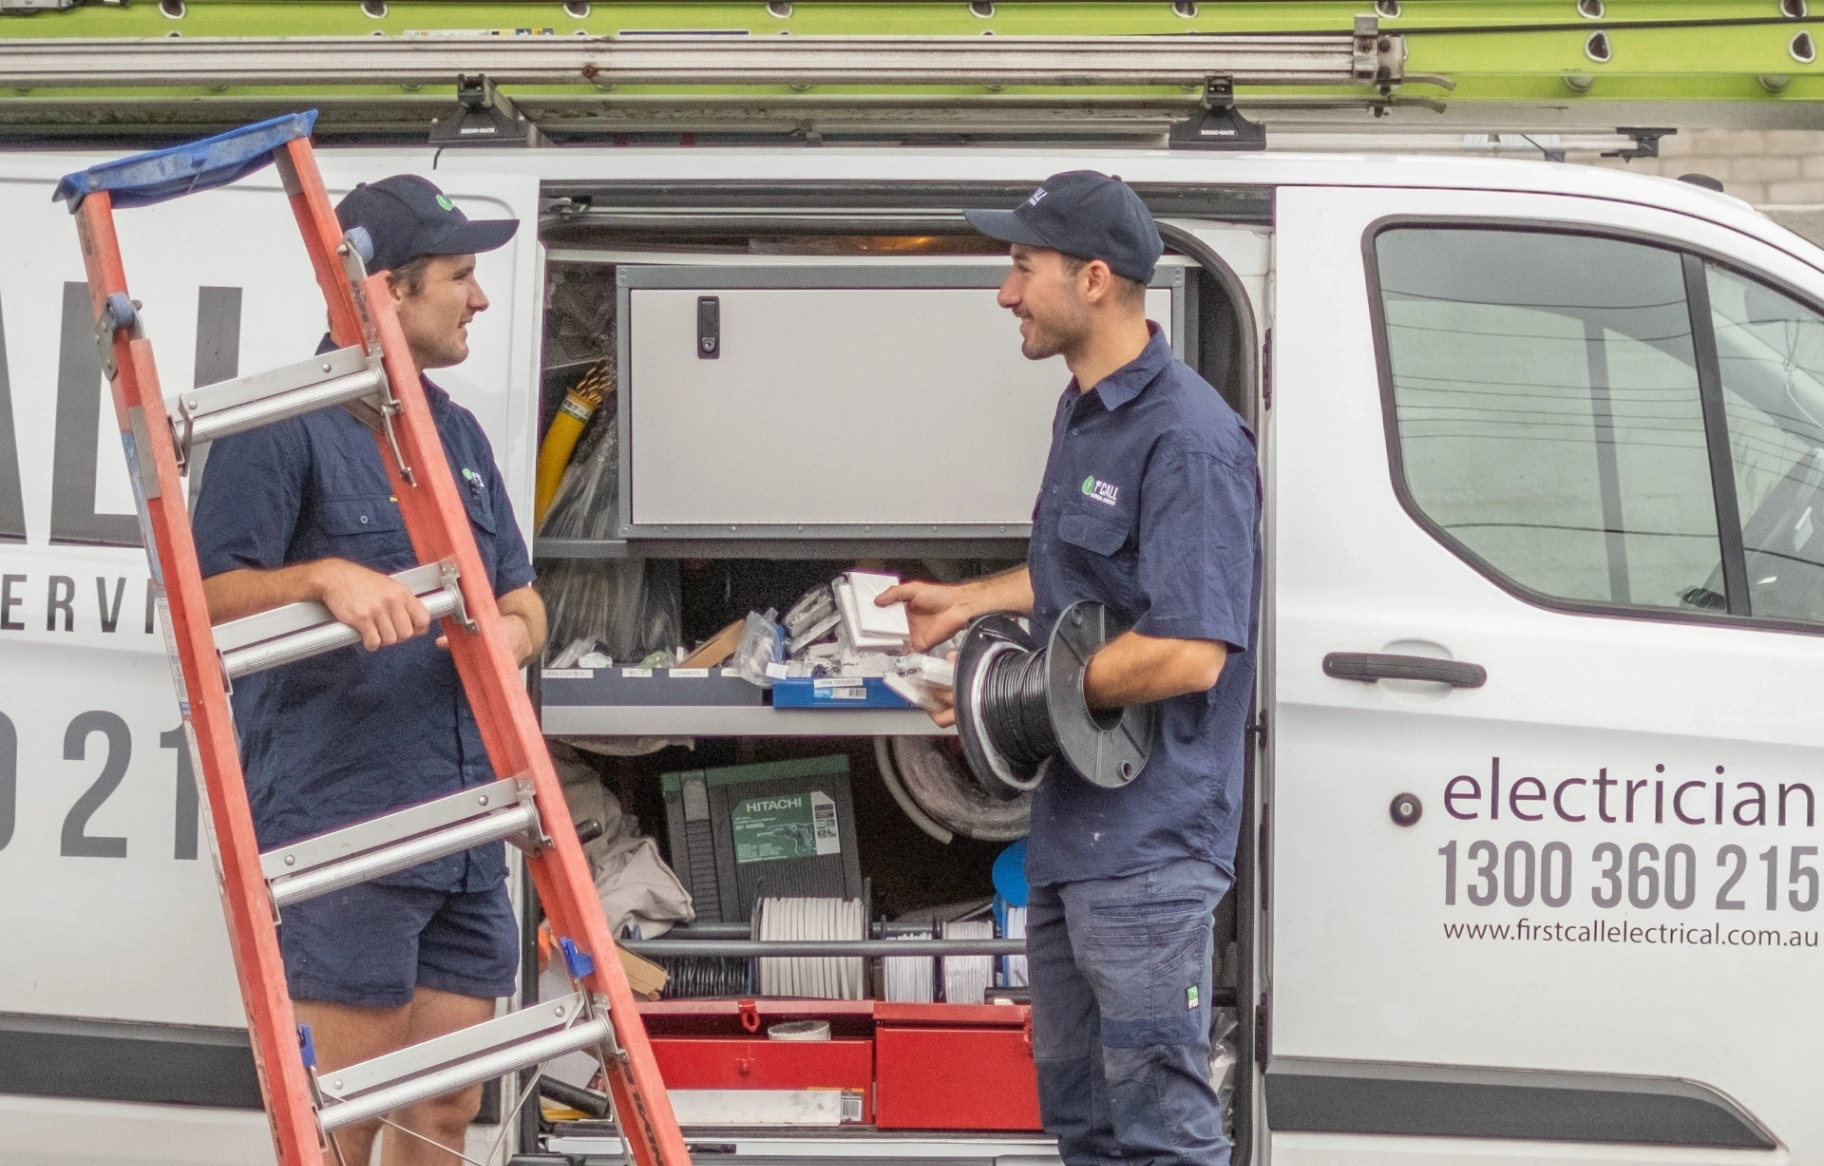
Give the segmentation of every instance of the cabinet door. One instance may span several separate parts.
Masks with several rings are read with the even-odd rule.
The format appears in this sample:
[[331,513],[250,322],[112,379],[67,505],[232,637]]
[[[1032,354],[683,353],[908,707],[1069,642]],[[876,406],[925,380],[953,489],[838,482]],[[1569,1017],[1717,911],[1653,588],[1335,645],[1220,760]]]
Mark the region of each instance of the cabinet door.
[[1702,1147],[1680,1161],[1736,1160],[1743,1148],[1784,1144],[1800,1159],[1824,1152],[1820,1073],[1818,796],[1824,795],[1824,720],[1812,710],[1824,682],[1824,493],[1824,316],[1824,278],[1794,257],[1713,222],[1605,200],[1485,192],[1286,190],[1278,206],[1275,393],[1268,431],[1272,513],[1268,1115],[1276,1163],[1444,1158],[1461,1163],[1534,1156],[1514,1139],[1579,1144],[1534,1148],[1555,1161],[1653,1160],[1668,1145]]

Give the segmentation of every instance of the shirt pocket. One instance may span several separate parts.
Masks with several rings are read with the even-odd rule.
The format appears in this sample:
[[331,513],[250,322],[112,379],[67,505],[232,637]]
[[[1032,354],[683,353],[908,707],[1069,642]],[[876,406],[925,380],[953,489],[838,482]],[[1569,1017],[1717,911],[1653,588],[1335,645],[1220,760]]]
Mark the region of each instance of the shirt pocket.
[[323,499],[318,509],[318,523],[328,535],[338,538],[403,531],[403,521],[397,506],[388,495],[358,495]]
[[486,490],[477,491],[465,485],[463,489],[464,502],[471,524],[479,534],[492,535],[496,533],[496,523],[491,504],[491,498]]
[[1061,514],[1057,534],[1062,541],[1104,557],[1111,557],[1117,554],[1127,542],[1131,529],[1131,520],[1118,512],[1102,513],[1073,509]]

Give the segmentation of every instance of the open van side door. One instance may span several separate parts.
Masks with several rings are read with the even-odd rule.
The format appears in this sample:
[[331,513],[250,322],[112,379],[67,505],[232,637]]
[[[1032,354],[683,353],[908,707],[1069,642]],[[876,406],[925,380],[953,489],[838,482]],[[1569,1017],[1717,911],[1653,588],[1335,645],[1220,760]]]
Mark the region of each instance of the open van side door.
[[1285,188],[1278,198],[1273,400],[1267,428],[1272,562],[1266,1111],[1275,1165],[1324,1162],[1663,1160],[1666,1146],[1692,1147],[1679,1161],[1742,1161],[1742,1151],[1784,1147],[1799,1161],[1824,1153],[1817,1032],[1823,1020],[1818,800],[1824,793],[1824,534],[1824,275],[1788,253],[1698,217],[1602,199],[1473,191]]

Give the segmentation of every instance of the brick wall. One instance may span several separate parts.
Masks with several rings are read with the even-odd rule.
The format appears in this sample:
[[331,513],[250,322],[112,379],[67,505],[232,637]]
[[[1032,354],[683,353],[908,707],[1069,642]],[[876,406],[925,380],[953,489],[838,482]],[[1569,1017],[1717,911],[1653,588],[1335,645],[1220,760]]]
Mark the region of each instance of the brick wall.
[[1723,182],[1726,192],[1753,204],[1780,223],[1824,247],[1824,130],[1741,130],[1701,129],[1683,131],[1660,140],[1660,157],[1626,162],[1614,159],[1588,159],[1596,164],[1674,178],[1689,173],[1702,173]]

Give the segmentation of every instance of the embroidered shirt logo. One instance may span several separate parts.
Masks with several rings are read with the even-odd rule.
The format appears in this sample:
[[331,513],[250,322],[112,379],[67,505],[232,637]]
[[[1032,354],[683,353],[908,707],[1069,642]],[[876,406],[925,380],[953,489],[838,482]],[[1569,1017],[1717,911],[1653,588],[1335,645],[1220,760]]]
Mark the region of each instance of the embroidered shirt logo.
[[1118,505],[1119,486],[1099,480],[1092,475],[1086,478],[1082,484],[1081,491],[1085,496],[1110,506]]

